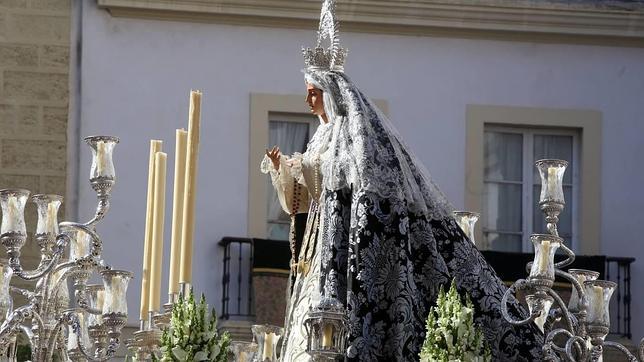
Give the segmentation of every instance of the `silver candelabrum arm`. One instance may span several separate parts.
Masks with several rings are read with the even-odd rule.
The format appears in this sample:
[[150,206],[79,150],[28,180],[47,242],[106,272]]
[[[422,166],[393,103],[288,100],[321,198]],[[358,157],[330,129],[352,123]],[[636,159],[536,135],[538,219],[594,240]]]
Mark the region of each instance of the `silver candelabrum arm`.
[[98,204],[93,218],[82,225],[88,227],[92,227],[102,220],[110,209],[109,193],[98,194]]
[[10,342],[8,340],[11,334],[15,332],[22,327],[23,323],[28,319],[35,320],[39,328],[43,329],[44,324],[39,314],[34,310],[35,306],[31,304],[16,308],[0,326],[0,346],[5,345]]
[[109,359],[113,358],[120,344],[120,336],[111,336],[107,347],[102,351],[97,351],[97,353],[93,355],[89,352],[88,347],[84,345],[82,330],[83,327],[80,321],[76,311],[68,311],[63,314],[59,323],[70,326],[77,339],[77,345],[80,352],[87,360],[100,362],[109,360]]
[[13,274],[24,280],[35,280],[41,278],[51,272],[52,268],[56,265],[63,254],[67,245],[69,244],[70,240],[69,236],[64,234],[59,234],[56,238],[55,246],[53,247],[51,256],[43,263],[41,262],[36,270],[30,271],[24,270],[19,258],[19,253],[12,257],[12,255],[9,256],[9,262],[13,270]]
[[528,324],[534,321],[538,317],[540,316],[540,311],[533,310],[528,317],[522,320],[517,320],[512,317],[509,313],[508,308],[508,300],[510,296],[514,294],[518,290],[527,290],[529,286],[529,282],[524,279],[520,279],[511,285],[511,287],[506,290],[503,296],[501,304],[501,311],[506,321],[513,325],[519,326]]
[[75,292],[76,302],[79,308],[91,314],[98,315],[102,314],[102,310],[97,309],[92,307],[88,298],[87,294],[87,290],[84,285],[79,288],[77,288]]
[[609,341],[604,341],[603,346],[605,347],[609,347],[620,351],[627,357],[629,362],[638,362],[638,360],[626,347],[621,344],[615,342]]
[[[571,362],[586,361],[588,357],[588,352],[585,348],[581,348],[576,344],[580,343],[584,344],[586,343],[584,339],[578,336],[576,336],[565,328],[559,328],[553,330],[545,337],[543,350],[544,352],[544,360],[549,361],[558,361],[559,359],[552,351],[558,351],[560,356],[563,356],[564,360]],[[554,341],[559,335],[563,335],[568,338],[564,347],[559,347]],[[573,354],[573,347],[575,347],[577,355]],[[579,360],[575,356],[580,356]]]

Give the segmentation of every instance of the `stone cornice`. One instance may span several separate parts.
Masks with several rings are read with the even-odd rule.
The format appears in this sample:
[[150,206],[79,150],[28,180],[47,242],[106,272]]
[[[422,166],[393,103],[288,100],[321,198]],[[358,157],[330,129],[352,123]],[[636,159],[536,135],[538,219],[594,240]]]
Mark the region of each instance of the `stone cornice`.
[[[615,1],[573,3],[552,1],[496,0],[353,0],[339,1],[338,10],[342,29],[349,31],[391,34],[441,36],[548,42],[614,45],[644,47],[644,3]],[[96,0],[99,6],[106,9],[114,16],[182,21],[207,22],[259,26],[314,29],[319,15],[320,0]]]

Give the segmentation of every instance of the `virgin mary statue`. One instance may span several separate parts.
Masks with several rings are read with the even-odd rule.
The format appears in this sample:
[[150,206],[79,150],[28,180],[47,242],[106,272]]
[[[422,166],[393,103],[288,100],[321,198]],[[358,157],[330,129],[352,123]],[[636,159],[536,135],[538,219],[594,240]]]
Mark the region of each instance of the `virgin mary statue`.
[[[348,329],[346,361],[417,361],[425,334],[425,324],[431,307],[435,304],[440,286],[447,286],[454,279],[460,294],[468,293],[474,305],[475,321],[481,327],[494,361],[540,361],[543,334],[533,325],[514,326],[505,321],[500,310],[505,286],[452,217],[452,207],[421,163],[404,143],[388,119],[361,91],[342,70],[347,51],[339,46],[334,0],[324,0],[317,44],[314,49],[304,49],[307,102],[321,123],[308,145],[305,153],[285,156],[276,148],[268,150],[261,169],[270,174],[282,207],[295,218],[309,211],[302,237],[291,237],[293,255],[290,286],[281,359],[285,361],[309,361],[304,321],[308,312],[324,298],[331,298],[340,302],[345,310]],[[508,308],[515,318],[522,318],[526,312],[514,299]],[[322,48],[322,42],[329,39],[329,48]]]

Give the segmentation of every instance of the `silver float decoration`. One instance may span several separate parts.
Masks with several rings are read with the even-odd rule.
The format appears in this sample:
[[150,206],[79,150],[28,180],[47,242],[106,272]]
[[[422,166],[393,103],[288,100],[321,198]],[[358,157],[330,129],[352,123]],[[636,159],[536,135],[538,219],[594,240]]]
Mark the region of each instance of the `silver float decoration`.
[[321,301],[315,308],[311,308],[304,321],[304,326],[306,330],[308,338],[307,343],[307,353],[312,356],[313,361],[335,361],[345,355],[347,332],[347,325],[345,308],[337,299],[333,298],[325,297]]
[[[552,159],[543,159],[535,163],[540,174],[542,187],[540,195],[539,206],[545,216],[546,226],[548,234],[532,234],[531,239],[534,249],[534,260],[527,265],[528,278],[517,280],[505,293],[502,303],[502,312],[505,319],[512,324],[519,325],[534,323],[544,333],[545,341],[543,348],[545,361],[602,361],[604,347],[614,348],[624,353],[630,362],[639,361],[627,348],[620,344],[605,340],[610,328],[609,305],[611,296],[617,285],[613,282],[598,279],[599,273],[594,271],[579,269],[570,269],[567,273],[561,269],[575,261],[575,254],[564,244],[563,239],[559,237],[557,228],[558,218],[565,205],[563,189],[563,178],[567,165],[567,161]],[[509,314],[507,306],[508,298],[519,289],[525,293],[530,316],[522,320],[517,320]],[[556,277],[565,279],[572,284],[572,294],[567,307],[562,299],[552,288]],[[564,260],[555,263],[554,256],[558,249],[567,256]],[[639,359],[644,362],[644,338],[639,345]]]
[[459,226],[471,242],[476,245],[475,236],[475,226],[480,217],[479,213],[467,211],[455,211],[452,213],[455,220]]
[[253,325],[252,328],[253,335],[256,342],[257,348],[253,361],[258,362],[277,362],[278,358],[277,354],[278,348],[278,344],[285,330],[282,327],[265,324],[263,325]]
[[[52,361],[55,355],[63,360],[80,361],[104,361],[113,357],[120,344],[121,331],[127,320],[126,294],[128,283],[132,276],[129,271],[114,270],[102,260],[102,241],[96,231],[96,226],[105,216],[109,208],[110,193],[116,179],[112,155],[119,138],[108,136],[93,136],[84,139],[91,148],[93,157],[90,174],[90,183],[98,198],[98,204],[94,217],[86,223],[66,222],[58,223],[57,214],[63,198],[57,195],[33,195],[30,200],[36,204],[38,212],[38,220],[34,238],[40,249],[40,262],[36,270],[25,270],[20,260],[21,250],[27,241],[27,229],[25,224],[24,211],[30,192],[26,190],[16,189],[0,189],[0,204],[2,208],[2,223],[0,227],[0,241],[7,251],[8,260],[0,260],[0,352],[4,360],[15,360],[16,337],[21,332],[27,336],[32,352],[32,362]],[[11,282],[15,278],[36,282],[33,291],[12,286]],[[26,305],[15,308],[10,293],[22,295],[28,300]],[[88,281],[93,274],[99,274],[103,280],[103,285],[88,285]],[[68,280],[73,284],[76,308],[70,308],[70,294],[68,288]],[[63,255],[68,246],[69,252],[68,256]]]

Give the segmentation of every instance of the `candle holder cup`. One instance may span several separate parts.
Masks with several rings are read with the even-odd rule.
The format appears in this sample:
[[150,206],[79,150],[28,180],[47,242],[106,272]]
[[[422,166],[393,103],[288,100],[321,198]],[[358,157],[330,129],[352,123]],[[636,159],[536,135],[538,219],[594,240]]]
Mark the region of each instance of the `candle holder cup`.
[[0,325],[7,319],[7,315],[10,311],[12,307],[12,300],[9,293],[10,286],[10,282],[12,278],[13,274],[13,270],[9,264],[8,260],[4,259],[0,259]]
[[530,314],[539,314],[533,321],[541,331],[543,334],[544,330],[544,326],[549,315],[554,299],[545,292],[541,290],[536,293],[528,295],[526,297],[526,302],[528,306]]
[[90,171],[90,182],[92,187],[97,193],[99,197],[109,194],[115,182],[116,178],[115,170],[113,162],[113,151],[115,146],[119,141],[118,137],[108,136],[91,136],[85,138],[86,143],[92,148],[92,163]]
[[472,243],[476,245],[475,236],[475,223],[480,219],[480,214],[475,212],[463,211],[454,211],[453,214],[455,220],[459,226]]
[[543,286],[541,287],[551,288],[554,282],[555,276],[555,270],[554,255],[563,242],[563,240],[556,236],[548,234],[532,234],[531,239],[533,244],[535,256],[530,269],[530,274],[527,280],[534,286]]
[[587,330],[591,338],[600,338],[603,340],[609,332],[610,326],[610,321],[609,306],[611,297],[618,284],[610,281],[600,280],[588,280],[583,283],[585,295],[588,301],[588,308],[585,322]]
[[84,291],[85,294],[82,306],[88,313],[88,325],[90,329],[103,329],[103,322],[102,315],[105,302],[105,285],[93,284],[85,286]]
[[[584,282],[587,281],[597,280],[600,274],[599,272],[589,270],[581,269],[569,269],[568,273],[573,277],[583,286]],[[568,305],[568,309],[571,313],[576,314],[586,309],[574,284],[572,286],[571,294]]]
[[256,355],[258,351],[258,346],[255,342],[236,341],[232,341],[231,344],[230,349],[233,355],[233,361],[238,362],[250,362],[255,361]]
[[127,305],[126,294],[129,281],[132,277],[132,273],[128,271],[118,270],[105,270],[101,272],[103,279],[105,291],[105,298],[103,308],[103,313],[102,317],[103,323],[108,330],[108,336],[113,339],[118,339],[121,330],[125,324],[127,319]]
[[552,234],[558,236],[557,225],[558,221],[558,217],[564,208],[565,204],[563,189],[563,176],[568,165],[567,161],[555,159],[545,159],[534,162],[539,172],[542,186],[540,194],[539,206],[546,216],[547,229]]
[[18,189],[4,189],[0,191],[0,205],[2,209],[2,220],[0,228],[0,241],[6,249],[9,262],[14,270],[20,267],[19,257],[21,249],[25,244],[27,237],[24,215],[24,209],[30,193],[28,190]]
[[30,199],[36,204],[37,208],[38,219],[35,237],[40,248],[41,256],[41,265],[45,265],[51,258],[53,254],[53,248],[56,242],[56,237],[59,233],[58,219],[57,217],[58,211],[63,201],[63,197],[59,195],[47,194],[35,194]]
[[284,330],[282,327],[265,324],[263,325],[253,325],[251,329],[253,333],[255,341],[257,341],[258,349],[255,357],[255,361],[262,362],[278,362],[277,350],[277,346],[281,337],[282,337]]

